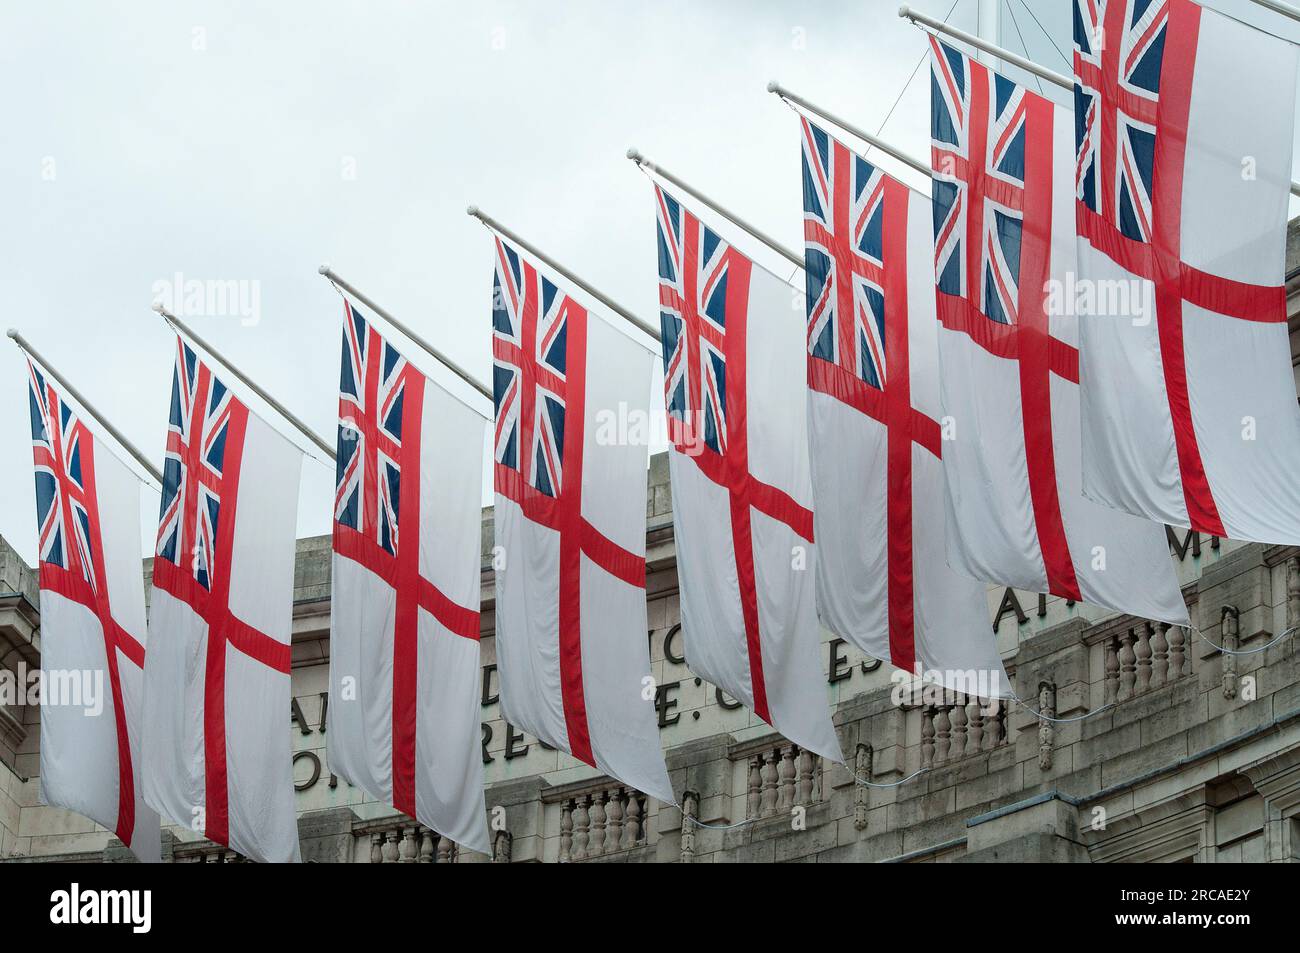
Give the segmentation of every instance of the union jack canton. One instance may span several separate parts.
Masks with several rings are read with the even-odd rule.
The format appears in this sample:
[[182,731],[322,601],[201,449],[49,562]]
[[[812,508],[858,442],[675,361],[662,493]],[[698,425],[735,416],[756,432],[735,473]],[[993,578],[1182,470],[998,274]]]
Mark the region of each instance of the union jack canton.
[[[993,103],[989,103],[989,86],[971,82],[967,60],[960,52],[932,38],[936,53],[932,82],[932,122],[934,185],[935,264],[939,292],[978,302],[978,311],[998,324],[1014,324],[1018,313],[1025,177],[1026,90],[997,74],[992,74]],[[977,155],[984,159],[978,168],[965,157]],[[977,235],[981,247],[968,247]]]

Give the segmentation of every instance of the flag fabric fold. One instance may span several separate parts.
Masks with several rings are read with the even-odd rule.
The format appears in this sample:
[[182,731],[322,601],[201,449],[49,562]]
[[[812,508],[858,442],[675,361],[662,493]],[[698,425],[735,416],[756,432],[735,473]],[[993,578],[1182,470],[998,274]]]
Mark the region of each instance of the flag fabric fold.
[[645,585],[645,501],[648,446],[617,437],[617,420],[649,416],[650,358],[644,348],[583,308],[505,241],[497,238],[493,296],[495,544],[495,637],[503,718],[547,744],[666,803],[676,803],[660,747],[649,656]]
[[149,621],[150,650],[145,664],[144,789],[147,802],[179,824],[257,861],[287,862],[300,860],[289,738],[284,721],[290,706],[290,649],[297,501],[302,452],[239,401],[187,344],[178,337]]
[[1095,299],[1080,320],[1083,489],[1090,497],[1117,509],[1220,536],[1266,543],[1300,544],[1300,412],[1290,360],[1284,275],[1297,72],[1297,47],[1188,0],[1074,0],[1076,213],[1080,281]]
[[414,368],[349,301],[344,304],[334,525],[327,758],[331,772],[461,845],[491,854],[483,796],[479,689],[480,505],[485,424],[481,417]]
[[675,539],[685,655],[690,668],[750,708],[754,714],[800,746],[841,763],[844,757],[829,716],[815,602],[816,571],[805,390],[801,380],[803,347],[796,296],[790,286],[731,247],[660,186],[656,184],[659,292]]
[[989,621],[985,585],[948,567],[942,509],[945,496],[935,300],[933,280],[930,201],[869,163],[803,117],[802,132],[807,325],[805,346],[812,470],[818,542],[818,604],[823,625],[874,657],[952,689],[989,699],[1012,693]]
[[1077,302],[1066,298],[1077,268],[1074,228],[1074,182],[1070,146],[1073,127],[1067,112],[931,36],[932,151],[935,251],[942,407],[952,429],[944,448],[949,563],[974,578],[1089,603],[1174,624],[1189,624],[1163,525],[1095,503],[1082,495]]
[[143,677],[146,641],[146,614],[139,548],[139,480],[120,459],[100,443],[34,363],[29,361],[29,399],[36,489],[41,630],[40,783],[43,803],[79,812],[112,831],[142,862],[160,861],[160,819],[142,798],[140,757]]

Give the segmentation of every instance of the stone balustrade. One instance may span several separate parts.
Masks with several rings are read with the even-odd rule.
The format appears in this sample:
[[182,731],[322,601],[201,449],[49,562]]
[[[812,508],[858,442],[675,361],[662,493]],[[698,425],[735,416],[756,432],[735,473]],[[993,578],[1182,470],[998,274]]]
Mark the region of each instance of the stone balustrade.
[[229,848],[209,841],[204,840],[185,844],[179,844],[174,848],[173,861],[179,863],[245,863],[249,861],[244,856]]
[[[354,836],[361,842],[362,849],[358,853],[358,862],[381,863],[452,863],[458,860],[459,848],[451,839],[442,835],[404,815],[400,815],[356,824],[353,829]],[[368,844],[368,853],[364,848]]]
[[560,822],[559,861],[563,863],[582,861],[626,852],[645,845],[647,840],[646,797],[637,791],[613,781],[563,799],[559,802]]
[[953,691],[944,691],[944,702],[919,706],[921,748],[920,763],[922,768],[927,769],[991,751],[1008,743],[1007,702],[996,699],[986,699]]
[[808,806],[820,799],[822,765],[820,756],[791,743],[778,743],[769,745],[749,756],[746,792],[746,819],[756,819],[787,814],[796,806]]
[[1106,639],[1102,645],[1104,660],[1103,696],[1105,705],[1122,702],[1173,683],[1190,674],[1192,670],[1191,656],[1187,644],[1188,633],[1180,626],[1173,626],[1167,623],[1137,620],[1123,631]]

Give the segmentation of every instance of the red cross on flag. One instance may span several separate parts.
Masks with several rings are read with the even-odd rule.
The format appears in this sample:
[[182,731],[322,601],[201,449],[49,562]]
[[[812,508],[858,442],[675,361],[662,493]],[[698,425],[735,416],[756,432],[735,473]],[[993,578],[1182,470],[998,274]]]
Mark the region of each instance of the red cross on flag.
[[814,598],[816,570],[801,333],[796,297],[790,286],[731,247],[665,190],[656,185],[662,339],[675,536],[685,654],[690,668],[749,707],[753,714],[802,747],[842,763],[841,749],[830,719]]
[[328,763],[334,774],[464,846],[491,853],[483,799],[483,772],[480,745],[479,619],[482,465],[485,431],[483,418],[425,377],[379,334],[350,302],[345,302],[333,536]]
[[950,569],[945,558],[943,443],[940,423],[937,332],[930,254],[931,202],[861,158],[805,118],[802,123],[807,321],[805,354],[818,541],[818,605],[823,624],[874,657],[954,689],[991,699],[1012,692],[989,624],[985,585]]
[[29,361],[29,392],[39,537],[38,553],[41,625],[40,785],[43,803],[76,811],[111,830],[142,862],[160,860],[160,818],[142,801],[140,747],[146,619],[139,547],[139,479],[110,451],[98,442],[33,362]]
[[1178,624],[1189,623],[1162,525],[1098,504],[1081,495],[1078,321],[1062,294],[1076,267],[1070,139],[1074,126],[1070,114],[932,37],[932,153],[939,349],[943,409],[952,426],[942,454],[947,488],[949,563],[972,577]]
[[1300,415],[1290,359],[1284,277],[1297,72],[1297,46],[1186,0],[1075,0],[1076,182],[1080,290],[1093,298],[1080,319],[1083,489],[1091,498],[1129,513],[1235,539],[1284,544],[1300,544]]
[[644,348],[578,304],[507,243],[497,239],[493,297],[495,524],[495,638],[503,718],[553,747],[660,800],[675,803],[659,741],[647,638],[645,539],[645,502],[649,450],[645,442],[626,439],[637,419],[648,421],[651,358]]
[[179,824],[257,861],[298,861],[299,853],[289,736],[283,719],[290,706],[290,650],[297,502],[302,452],[241,403],[187,344],[178,337],[149,619],[150,650],[145,665],[144,788],[147,802]]

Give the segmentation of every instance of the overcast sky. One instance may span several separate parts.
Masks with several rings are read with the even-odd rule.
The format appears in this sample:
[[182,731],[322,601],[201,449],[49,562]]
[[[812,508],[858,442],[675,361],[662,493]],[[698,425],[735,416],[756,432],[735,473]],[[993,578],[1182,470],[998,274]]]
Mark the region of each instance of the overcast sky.
[[[162,460],[174,343],[168,328],[148,309],[160,281],[238,281],[261,296],[256,324],[232,315],[193,318],[194,327],[332,442],[336,422],[340,304],[315,267],[325,261],[485,380],[489,379],[491,246],[487,232],[463,211],[475,202],[631,309],[653,318],[657,296],[651,186],[622,154],[634,145],[793,247],[801,240],[799,149],[795,117],[763,87],[770,78],[875,131],[925,52],[925,35],[896,16],[897,0],[826,2],[473,2],[44,2],[7,5],[0,21],[0,75],[7,90],[5,146],[0,152],[0,277],[9,325],[17,327],[154,461]],[[0,379],[9,414],[0,414],[0,532],[31,564],[36,551],[25,373],[18,350],[0,347]],[[928,86],[922,70],[885,126],[885,138],[921,157],[928,149]],[[1003,18],[1003,42],[1060,72],[1070,69],[1019,0],[1004,0],[1017,15]],[[305,463],[299,535],[327,533],[331,519],[333,472],[311,461]],[[1066,0],[1027,0],[1058,48],[1069,52],[1069,20]],[[155,491],[142,493],[144,539],[152,539],[158,504]],[[977,0],[959,0],[951,22],[973,30]],[[792,270],[751,242],[740,246],[784,275]],[[915,0],[913,7],[943,18],[953,0]],[[457,383],[409,346],[408,354],[440,381]]]

